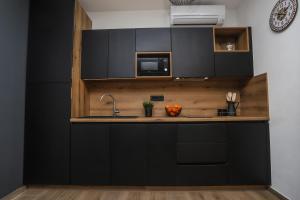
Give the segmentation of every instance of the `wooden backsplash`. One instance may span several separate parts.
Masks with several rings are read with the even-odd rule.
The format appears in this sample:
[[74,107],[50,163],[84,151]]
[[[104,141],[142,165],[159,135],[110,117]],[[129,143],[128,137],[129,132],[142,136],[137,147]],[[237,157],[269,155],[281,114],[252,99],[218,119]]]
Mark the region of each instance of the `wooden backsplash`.
[[269,117],[269,108],[268,87],[268,79],[267,74],[261,74],[247,81],[241,85],[242,90],[241,91],[240,95],[241,101],[241,115],[246,116],[258,116]]
[[89,107],[86,107],[86,113],[90,115],[112,115],[112,101],[108,96],[101,103],[98,99],[103,93],[110,93],[115,97],[117,104],[117,108],[120,109],[120,115],[134,115],[143,116],[144,112],[142,104],[145,101],[150,99],[150,95],[164,95],[166,101],[162,102],[154,102],[154,110],[153,115],[159,117],[166,116],[164,108],[166,104],[179,104],[183,106],[182,115],[213,116],[217,116],[217,108],[226,108],[227,105],[225,97],[228,91],[238,92],[238,100],[240,97],[239,90],[240,82],[235,80],[227,81],[229,80],[217,80],[195,81],[139,81],[126,80],[122,81],[114,81],[86,82],[87,91],[88,95]]

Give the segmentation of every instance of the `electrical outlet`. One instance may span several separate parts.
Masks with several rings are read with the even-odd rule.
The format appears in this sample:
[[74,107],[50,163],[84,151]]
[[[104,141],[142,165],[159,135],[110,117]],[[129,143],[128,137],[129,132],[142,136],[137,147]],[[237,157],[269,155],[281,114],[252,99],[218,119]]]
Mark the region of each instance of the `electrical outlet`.
[[151,95],[150,98],[151,101],[164,101],[164,95]]

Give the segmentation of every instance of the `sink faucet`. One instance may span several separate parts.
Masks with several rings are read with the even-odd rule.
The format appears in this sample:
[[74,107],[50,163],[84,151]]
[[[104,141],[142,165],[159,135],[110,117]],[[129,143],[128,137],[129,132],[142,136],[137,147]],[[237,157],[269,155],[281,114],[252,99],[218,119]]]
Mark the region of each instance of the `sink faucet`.
[[113,101],[113,115],[114,117],[117,116],[118,113],[120,113],[119,109],[116,108],[116,101],[114,97],[110,94],[104,94],[99,98],[98,98],[100,102],[102,101],[105,96],[107,96],[111,97],[111,98]]

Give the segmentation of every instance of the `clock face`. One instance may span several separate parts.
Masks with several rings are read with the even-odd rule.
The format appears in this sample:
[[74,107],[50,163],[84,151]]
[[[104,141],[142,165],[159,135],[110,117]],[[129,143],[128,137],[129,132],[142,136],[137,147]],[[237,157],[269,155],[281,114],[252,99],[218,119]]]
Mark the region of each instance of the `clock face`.
[[270,24],[271,29],[275,32],[281,32],[285,30],[293,21],[296,15],[298,7],[298,1],[296,0],[279,0],[276,4],[272,11],[269,22]]

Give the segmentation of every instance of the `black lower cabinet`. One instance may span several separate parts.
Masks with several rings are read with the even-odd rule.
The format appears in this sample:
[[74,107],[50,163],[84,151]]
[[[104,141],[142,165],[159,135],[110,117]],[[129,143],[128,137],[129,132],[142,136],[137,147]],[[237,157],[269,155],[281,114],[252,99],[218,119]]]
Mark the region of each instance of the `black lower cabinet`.
[[229,163],[230,169],[230,184],[237,185],[271,185],[270,174],[270,161],[269,138],[269,131],[267,122],[262,122],[260,123],[233,123],[229,125],[230,149],[230,159]]
[[143,124],[114,124],[116,125],[111,125],[110,130],[111,168],[112,185],[127,186],[139,186],[146,185],[146,160],[147,162],[146,154],[147,156],[146,149],[147,149],[146,145],[147,127]]
[[176,176],[178,186],[208,186],[223,185],[227,185],[228,183],[228,166],[226,165],[178,165],[177,168],[177,178]]
[[[270,185],[270,159],[268,122],[235,122],[233,123],[205,123],[183,124],[154,123],[148,124],[131,123],[113,124],[92,123],[72,124],[71,143],[71,183],[81,185],[103,185],[126,186],[207,186],[230,185]],[[64,167],[59,163],[49,165],[53,167],[50,172],[54,174],[57,165]],[[40,168],[37,175],[44,175],[46,168]],[[46,146],[42,148],[46,153]]]
[[87,124],[72,124],[71,131],[71,184],[78,185],[110,185],[110,166],[109,143],[109,126],[104,124],[96,124],[91,123]]
[[176,139],[177,135],[176,132],[177,128],[176,124],[148,124],[147,147],[148,156],[147,167],[148,172],[147,175],[147,185],[156,186],[169,186],[176,185]]
[[210,124],[182,124],[178,125],[177,146],[177,166],[176,181],[178,186],[199,185],[224,185],[228,184],[228,164],[227,166],[228,158],[228,138],[226,124],[216,123]]
[[25,142],[24,184],[33,184],[62,185],[69,184],[69,164],[70,122],[70,84],[58,83],[40,83],[36,84],[28,84],[27,88],[26,107],[26,119]]

